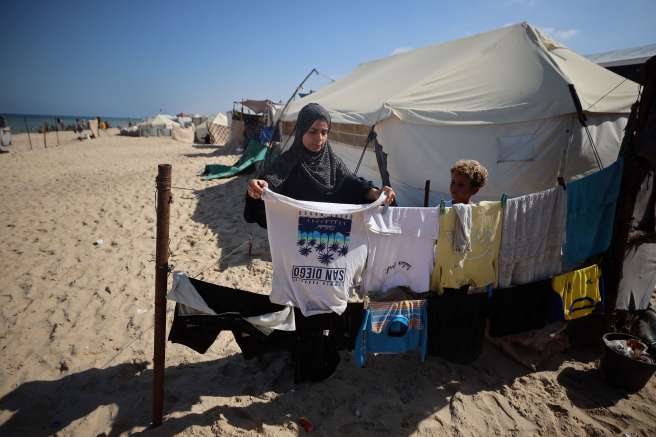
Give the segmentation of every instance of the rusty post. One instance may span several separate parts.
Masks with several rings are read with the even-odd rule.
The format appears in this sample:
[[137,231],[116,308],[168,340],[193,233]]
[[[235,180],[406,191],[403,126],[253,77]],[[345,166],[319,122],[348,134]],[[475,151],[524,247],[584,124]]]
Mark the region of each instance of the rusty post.
[[153,379],[152,418],[152,426],[156,427],[162,424],[164,400],[164,375],[165,353],[166,305],[165,297],[167,285],[169,249],[169,230],[170,206],[173,200],[171,190],[171,176],[172,168],[170,164],[159,164],[158,169],[158,175],[156,180],[157,198],[156,247],[155,300]]

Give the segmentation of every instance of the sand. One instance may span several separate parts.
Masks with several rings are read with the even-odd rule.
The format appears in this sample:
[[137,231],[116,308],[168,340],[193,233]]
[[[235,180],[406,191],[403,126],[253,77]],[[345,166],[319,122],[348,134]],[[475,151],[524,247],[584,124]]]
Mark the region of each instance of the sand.
[[[0,155],[0,278],[0,435],[123,435],[144,431],[158,435],[294,435],[306,433],[296,422],[303,415],[314,424],[316,435],[656,435],[656,378],[635,395],[606,385],[596,370],[597,351],[573,348],[553,358],[539,370],[532,373],[487,343],[480,358],[470,365],[456,365],[434,357],[422,364],[416,354],[373,357],[366,369],[357,369],[348,353],[343,353],[341,366],[332,378],[322,383],[294,385],[288,359],[284,356],[244,362],[231,335],[224,332],[204,356],[179,345],[167,343],[165,423],[156,430],[148,430],[151,403],[155,228],[154,192],[157,163],[173,164],[174,201],[171,218],[171,263],[175,268],[214,282],[267,294],[272,272],[266,232],[241,220],[247,175],[205,183],[197,175],[207,163],[232,164],[238,157],[213,147],[197,148],[165,138],[120,138],[113,129],[95,140],[78,142],[69,134],[61,134],[59,148],[53,133],[44,149],[42,136],[33,135],[31,151],[25,135],[16,135],[10,153]],[[248,238],[253,240],[253,257],[248,258]],[[169,325],[173,305],[168,305]]]

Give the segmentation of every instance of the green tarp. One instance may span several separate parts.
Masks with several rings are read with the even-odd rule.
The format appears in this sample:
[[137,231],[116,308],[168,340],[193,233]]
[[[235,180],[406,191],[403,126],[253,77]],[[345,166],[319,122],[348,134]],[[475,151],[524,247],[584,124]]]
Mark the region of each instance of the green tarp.
[[206,165],[205,169],[201,176],[204,180],[208,180],[231,177],[247,170],[257,162],[264,160],[267,152],[267,147],[260,144],[256,140],[251,140],[240,159],[232,166],[217,164]]

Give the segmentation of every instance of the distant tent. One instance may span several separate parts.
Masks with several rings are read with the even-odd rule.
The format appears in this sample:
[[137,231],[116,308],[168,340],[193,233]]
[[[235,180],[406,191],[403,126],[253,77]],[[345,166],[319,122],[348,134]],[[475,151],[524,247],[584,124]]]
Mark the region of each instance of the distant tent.
[[173,120],[174,117],[164,114],[159,114],[148,119],[139,125],[139,136],[171,136],[171,131],[173,127],[180,127],[180,125]]
[[208,118],[207,123],[207,127],[210,137],[210,144],[216,144],[224,145],[229,142],[230,136],[230,129],[228,119],[224,113],[219,112],[215,116]]
[[187,127],[175,126],[171,130],[171,136],[173,139],[184,143],[193,144],[194,140],[194,126]]
[[642,68],[648,59],[656,55],[656,44],[650,44],[644,46],[617,50],[590,55],[586,56],[589,60],[608,69],[609,70],[626,78],[639,83],[642,79]]
[[[478,199],[498,199],[503,192],[511,196],[542,190],[555,185],[558,175],[569,180],[598,170],[597,159],[607,166],[616,159],[631,104],[638,98],[638,85],[602,68],[554,41],[526,22],[515,25],[361,64],[347,76],[291,104],[283,119],[283,134],[290,135],[299,111],[307,103],[316,102],[327,108],[332,115],[331,145],[353,171],[361,163],[358,174],[382,184],[388,182],[394,187],[401,205],[418,205],[422,203],[425,181],[431,180],[431,204],[449,196],[450,168],[457,159],[477,159],[489,169],[488,183],[480,192]],[[592,147],[581,124],[569,85],[574,85],[574,95],[578,97],[596,148]],[[377,142],[362,151],[371,129],[377,134]]]

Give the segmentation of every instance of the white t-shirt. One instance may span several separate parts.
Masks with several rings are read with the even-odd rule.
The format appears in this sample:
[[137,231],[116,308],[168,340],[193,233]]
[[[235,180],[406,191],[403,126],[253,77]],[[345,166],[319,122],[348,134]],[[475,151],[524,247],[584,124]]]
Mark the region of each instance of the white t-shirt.
[[368,205],[353,205],[300,201],[275,193],[267,189],[262,197],[266,205],[267,228],[273,266],[272,291],[270,297],[272,303],[297,306],[304,316],[334,312],[342,314],[346,308],[349,296],[349,290],[359,282],[367,258],[367,240],[363,222],[363,213],[382,204],[385,198],[384,194],[375,202]]
[[375,291],[384,293],[390,288],[398,286],[406,286],[415,292],[421,293],[430,290],[430,276],[434,266],[435,258],[434,246],[439,234],[439,208],[395,207],[379,207],[365,212],[365,225],[367,232],[369,251],[363,285],[366,292]]

